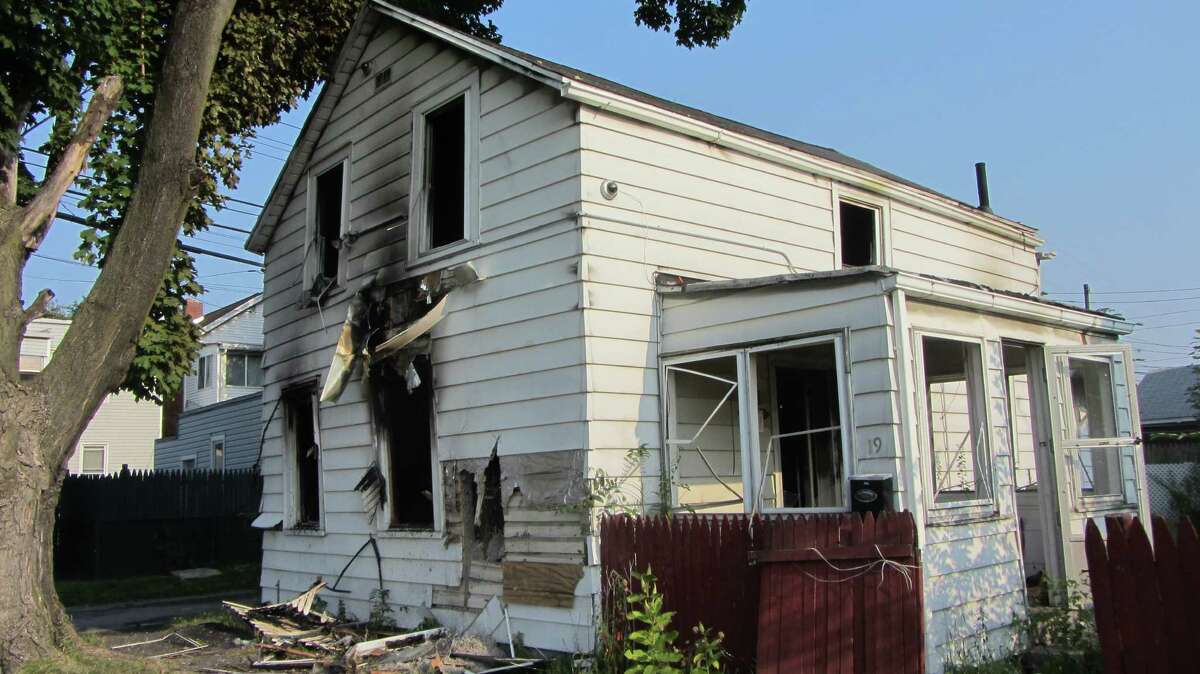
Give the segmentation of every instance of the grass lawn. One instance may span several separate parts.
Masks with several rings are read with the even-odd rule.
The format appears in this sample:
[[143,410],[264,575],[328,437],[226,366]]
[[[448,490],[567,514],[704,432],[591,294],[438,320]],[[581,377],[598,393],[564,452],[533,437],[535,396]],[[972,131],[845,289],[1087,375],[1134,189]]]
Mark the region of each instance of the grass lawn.
[[171,575],[130,577],[116,579],[83,581],[71,580],[56,581],[56,588],[63,604],[67,607],[106,604],[140,600],[181,597],[247,590],[257,588],[260,576],[260,566],[256,564],[243,564],[221,568],[221,575],[191,580],[183,580]]

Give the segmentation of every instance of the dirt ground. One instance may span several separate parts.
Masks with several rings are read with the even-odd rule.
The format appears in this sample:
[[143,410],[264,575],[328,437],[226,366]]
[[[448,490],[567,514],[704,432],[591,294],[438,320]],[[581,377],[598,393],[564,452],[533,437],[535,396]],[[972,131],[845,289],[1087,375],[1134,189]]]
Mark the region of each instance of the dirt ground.
[[[176,633],[205,646],[179,655],[159,659],[165,664],[184,672],[246,672],[255,671],[248,665],[259,656],[259,650],[253,646],[253,634],[248,630],[241,630],[224,623],[215,621],[149,630],[115,631],[95,630],[85,633],[107,648],[153,640]],[[194,647],[177,636],[171,636],[164,641],[117,649],[118,653],[148,658]]]

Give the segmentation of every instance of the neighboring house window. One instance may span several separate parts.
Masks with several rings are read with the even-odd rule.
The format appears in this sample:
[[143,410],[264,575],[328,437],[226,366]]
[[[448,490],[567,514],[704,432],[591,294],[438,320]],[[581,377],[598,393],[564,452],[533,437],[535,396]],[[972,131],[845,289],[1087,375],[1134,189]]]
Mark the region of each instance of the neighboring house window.
[[921,354],[926,451],[929,458],[932,500],[934,506],[978,505],[992,499],[990,446],[986,410],[986,401],[981,342],[925,335],[921,339]]
[[87,475],[95,475],[106,473],[107,446],[103,444],[85,444],[81,446],[80,459],[80,473]]
[[197,390],[208,388],[212,383],[212,365],[213,359],[211,355],[206,355],[199,358],[198,361],[196,374],[197,378]]
[[210,469],[214,471],[223,471],[225,466],[225,437],[222,435],[210,438]]
[[444,250],[474,239],[478,226],[476,196],[478,187],[477,146],[478,74],[473,74],[414,108],[413,157],[418,158],[413,165],[410,205],[410,258]]
[[226,369],[225,382],[227,386],[250,387],[262,387],[261,354],[256,352],[229,352],[226,356]]
[[841,267],[863,266],[880,264],[878,233],[879,210],[846,201],[839,201],[839,212],[841,259]]
[[390,528],[429,529],[434,528],[434,466],[438,466],[435,441],[432,370],[427,356],[414,359],[413,365],[421,383],[410,391],[403,377],[397,377],[381,382],[381,397],[387,424],[390,516],[389,524]]
[[319,433],[317,419],[316,389],[312,386],[305,386],[284,391],[285,419],[287,427],[286,444],[286,455],[291,506],[291,527],[299,529],[318,529],[321,524],[321,487]]
[[342,160],[318,174],[312,182],[312,186],[315,191],[314,213],[315,217],[315,250],[318,276],[322,277],[334,284],[338,283],[341,260],[341,250],[345,224],[345,204],[346,162]]
[[196,459],[193,455],[192,457],[182,458],[180,462],[180,470],[185,471],[191,471],[195,470]]
[[850,426],[841,336],[819,336],[771,346],[746,348],[722,353],[675,358],[664,363],[666,440],[676,487],[675,505],[697,512],[752,512],[788,510],[841,511],[848,509],[849,438]]

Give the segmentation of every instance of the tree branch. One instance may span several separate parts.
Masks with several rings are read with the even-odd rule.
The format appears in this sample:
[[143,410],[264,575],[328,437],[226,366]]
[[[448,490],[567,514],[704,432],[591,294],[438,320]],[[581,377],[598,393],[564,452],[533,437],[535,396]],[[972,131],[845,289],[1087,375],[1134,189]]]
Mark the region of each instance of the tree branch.
[[116,75],[103,77],[95,89],[86,111],[75,132],[61,156],[35,196],[25,208],[21,218],[21,230],[23,243],[28,251],[36,250],[48,229],[47,224],[67,190],[73,183],[85,164],[88,153],[104,124],[115,108],[123,90],[123,79]]
[[55,436],[44,443],[47,462],[56,465],[65,460],[82,430],[107,393],[116,389],[123,381],[148,314],[168,268],[179,229],[196,192],[195,178],[197,146],[211,78],[224,29],[236,0],[179,0],[176,4],[155,97],[154,112],[148,126],[142,165],[125,216],[98,278],[79,309],[41,380],[50,410],[60,410],[49,427]]
[[16,202],[18,186],[19,145],[22,125],[31,106],[30,102],[24,101],[15,106],[13,118],[8,121],[12,124],[10,129],[18,138],[11,147],[0,147],[0,208],[15,206]]
[[55,297],[55,293],[48,288],[43,288],[38,294],[34,301],[23,312],[21,323],[21,332],[23,333],[28,324],[46,313],[49,303]]

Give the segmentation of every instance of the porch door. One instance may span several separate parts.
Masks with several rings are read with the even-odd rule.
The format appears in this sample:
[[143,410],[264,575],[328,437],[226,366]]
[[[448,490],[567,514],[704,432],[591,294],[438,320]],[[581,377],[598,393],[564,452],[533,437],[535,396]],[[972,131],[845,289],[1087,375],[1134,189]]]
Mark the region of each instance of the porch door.
[[1083,544],[1085,524],[1093,517],[1103,532],[1105,515],[1127,513],[1148,520],[1148,506],[1134,375],[1134,361],[1130,347],[1115,343],[1064,347],[1045,347],[1045,353],[1057,489],[1067,578],[1077,580],[1087,567]]

